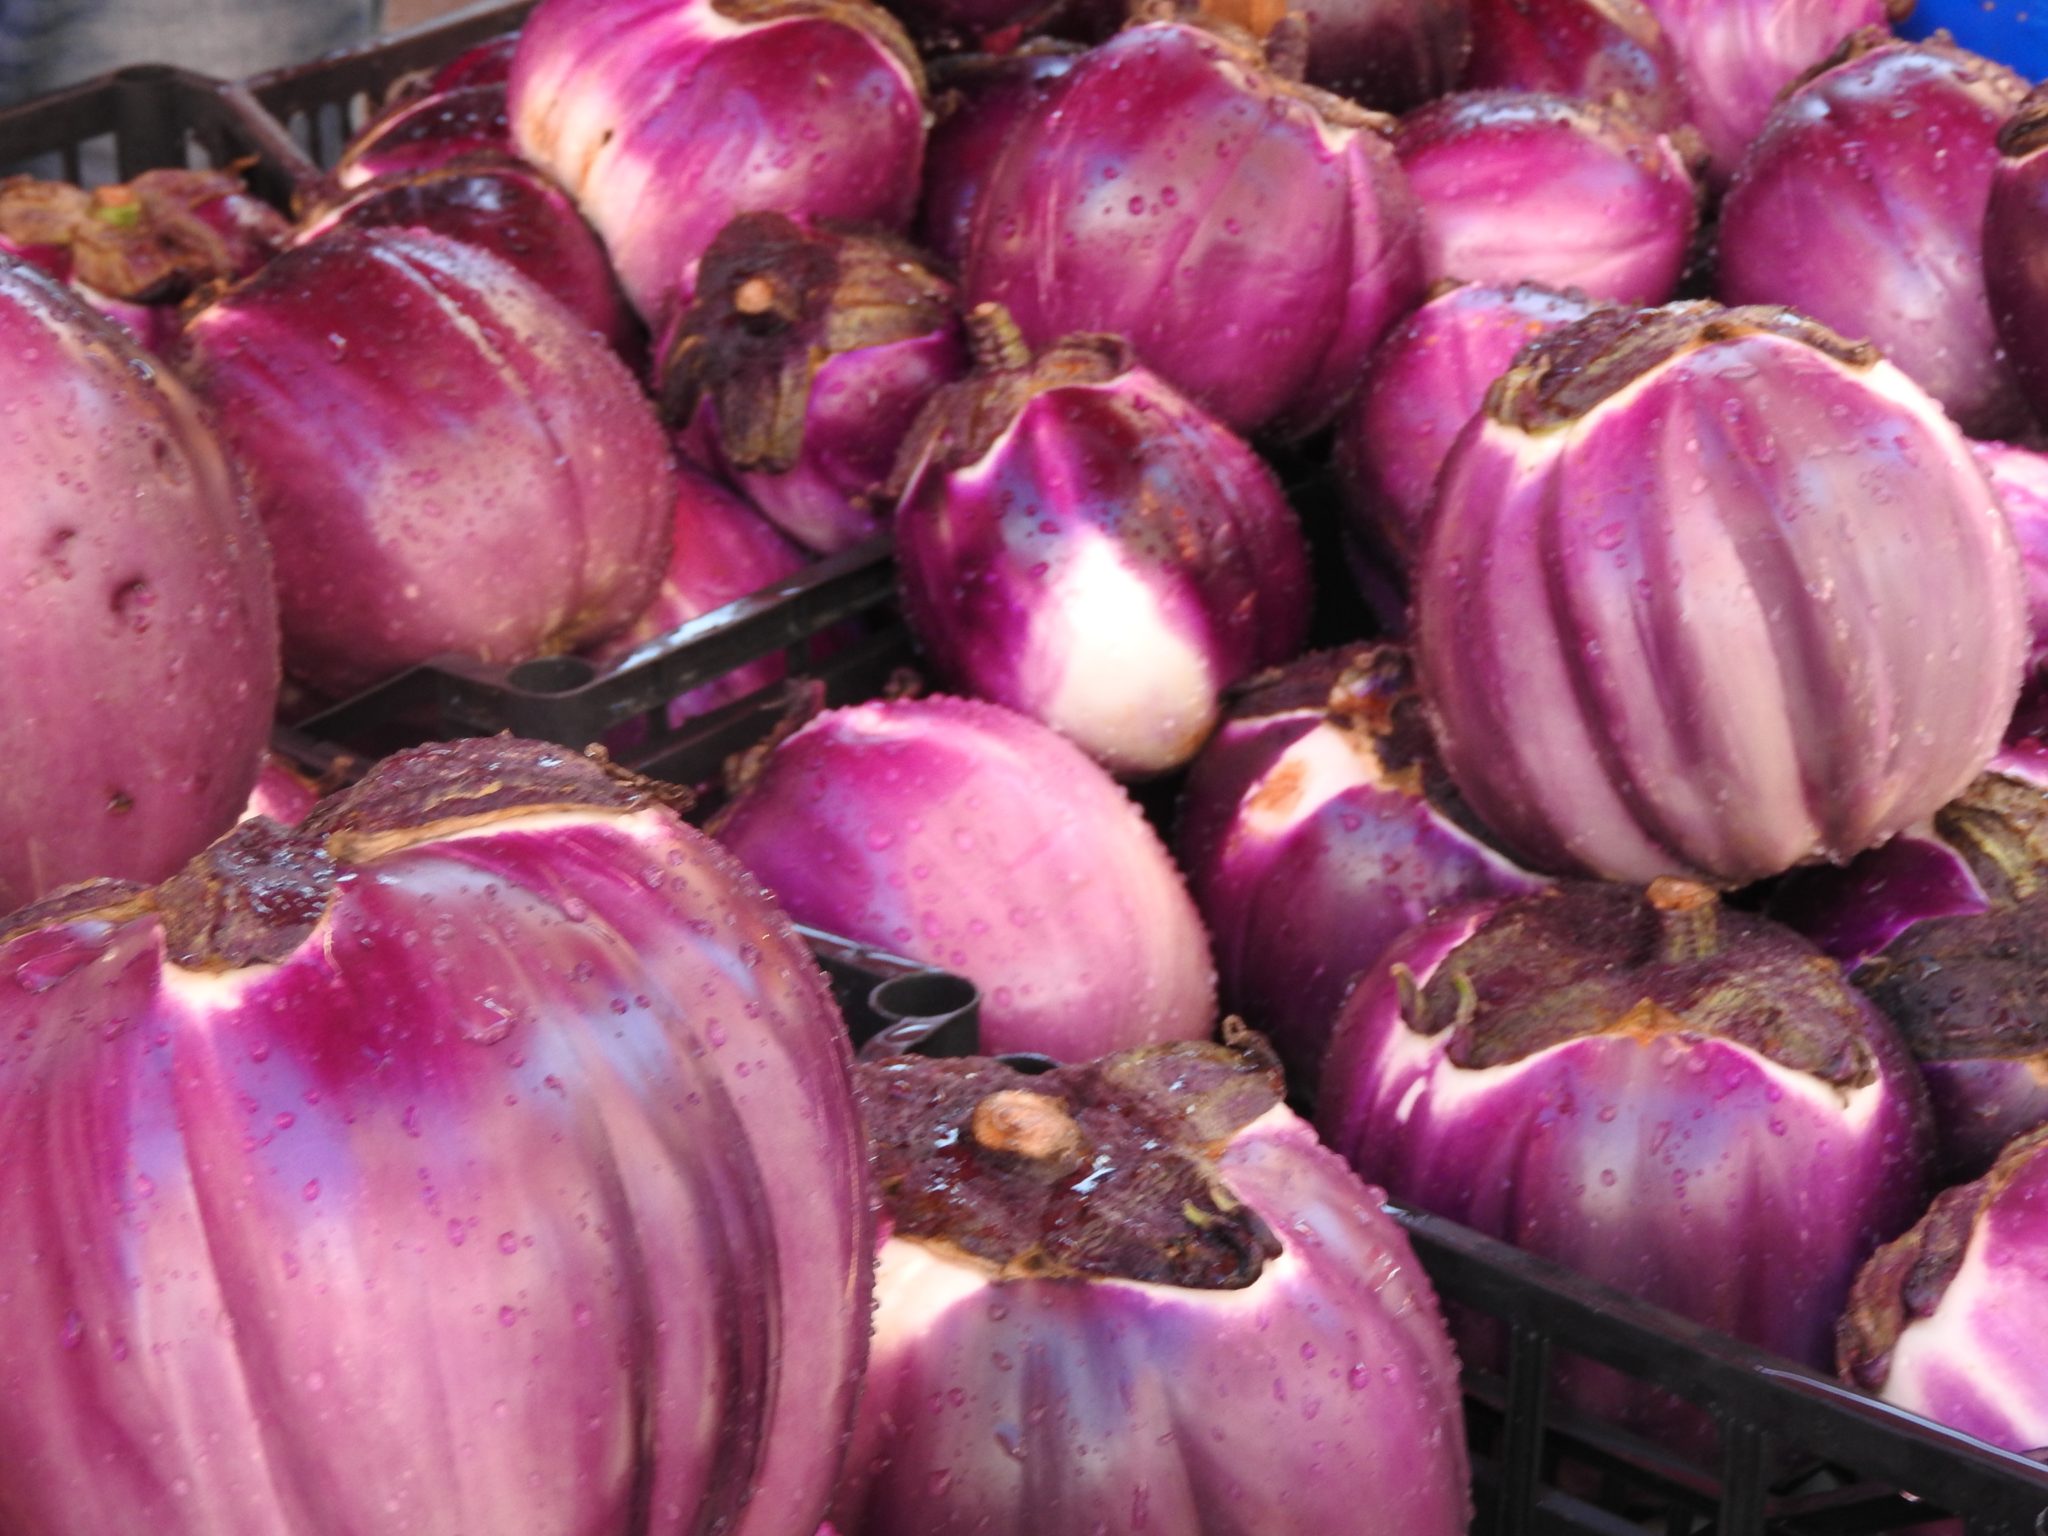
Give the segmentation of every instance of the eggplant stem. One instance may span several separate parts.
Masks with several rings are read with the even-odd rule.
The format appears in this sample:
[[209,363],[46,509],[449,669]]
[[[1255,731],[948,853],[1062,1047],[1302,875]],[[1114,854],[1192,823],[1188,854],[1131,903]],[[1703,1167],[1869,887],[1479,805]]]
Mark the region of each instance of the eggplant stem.
[[1709,958],[1719,951],[1719,899],[1713,888],[1677,877],[1661,876],[1649,883],[1645,896],[1657,915],[1660,932],[1659,954],[1667,963],[1682,964]]
[[981,1099],[974,1108],[970,1128],[974,1141],[984,1149],[1011,1154],[1037,1162],[1071,1161],[1085,1149],[1085,1138],[1061,1099],[1028,1090],[999,1090]]
[[974,307],[965,318],[971,352],[977,368],[990,372],[1022,372],[1031,366],[1031,353],[1014,319],[1005,306],[994,302],[985,302]]

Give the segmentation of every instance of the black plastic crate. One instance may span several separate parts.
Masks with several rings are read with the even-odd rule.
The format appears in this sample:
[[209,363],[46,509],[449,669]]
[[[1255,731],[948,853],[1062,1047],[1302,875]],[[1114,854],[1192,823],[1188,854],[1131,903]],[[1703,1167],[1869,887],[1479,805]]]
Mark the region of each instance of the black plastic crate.
[[140,63],[0,111],[0,174],[30,174],[89,185],[131,178],[149,169],[240,167],[257,194],[284,207],[293,187],[290,145],[271,122],[244,109],[238,88],[190,70]]
[[780,653],[796,680],[820,679],[832,703],[870,696],[912,655],[908,637],[895,610],[895,569],[888,536],[883,534],[839,554],[815,561],[787,579],[694,619],[605,668],[566,655],[505,666],[452,657],[409,669],[353,699],[302,716],[293,723],[307,737],[377,757],[426,740],[510,732],[579,748],[617,736],[622,727],[632,726],[633,746],[613,749],[620,761],[656,776],[694,784],[716,770],[718,760],[761,739],[763,719],[780,715],[791,685],[770,688],[749,701],[670,727],[664,718],[668,701],[751,662]]
[[414,75],[434,70],[467,49],[517,29],[537,0],[485,0],[441,19],[308,62],[261,73],[240,84],[248,102],[277,121],[290,142],[320,167],[331,167],[349,138],[374,116],[398,85]]

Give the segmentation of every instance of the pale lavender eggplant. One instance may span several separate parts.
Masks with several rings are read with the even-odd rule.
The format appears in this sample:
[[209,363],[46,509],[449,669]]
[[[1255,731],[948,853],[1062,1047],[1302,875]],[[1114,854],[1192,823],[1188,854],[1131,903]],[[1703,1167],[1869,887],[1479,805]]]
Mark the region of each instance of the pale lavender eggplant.
[[[627,629],[585,653],[601,666],[612,666],[689,621],[763,589],[801,569],[809,558],[746,500],[704,472],[683,461],[677,465],[672,553],[653,601]],[[714,681],[670,701],[667,719],[673,725],[776,682],[786,674],[786,659],[778,653],[738,666]]]
[[2023,743],[2003,749],[1982,776],[1929,820],[1843,866],[1796,871],[1773,891],[1768,912],[1805,933],[1850,971],[1855,982],[1897,1024],[1929,1083],[1946,1176],[1965,1179],[1982,1174],[2009,1140],[2048,1121],[2048,953],[2048,748]]
[[1687,103],[1677,56],[1652,10],[1640,0],[1475,0],[1473,53],[1461,85],[1468,90],[1543,91],[1594,102],[1622,104],[1651,129],[1668,132],[1686,123]]
[[774,211],[800,217],[906,227],[915,207],[923,159],[924,79],[909,40],[888,13],[862,0],[546,0],[525,23],[510,82],[510,107],[517,149],[565,185],[604,240],[622,284],[638,312],[657,336],[692,299],[699,260],[719,230],[743,211]]
[[7,1051],[0,1058],[0,1147],[12,1169],[0,1206],[17,1242],[0,1261],[0,1368],[13,1386],[0,1405],[0,1519],[53,1536],[145,1529],[167,1536],[335,1536],[358,1532],[614,1536],[654,1524],[768,1536],[811,1530],[824,1512],[863,1366],[874,1232],[845,1031],[823,979],[786,919],[741,867],[665,809],[657,793],[553,747],[501,738],[428,747],[387,762],[296,830],[250,820],[154,891],[112,882],[78,887],[13,918],[0,945]]
[[1509,285],[1526,281],[1581,290],[1594,299],[1654,305],[1671,297],[1685,268],[1698,222],[1698,192],[1679,144],[1614,107],[1539,92],[1487,91],[1446,96],[1403,118],[1394,145],[1420,210],[1427,277]]
[[1999,128],[2027,91],[2015,73],[1938,37],[1911,44],[1876,31],[1858,36],[1778,105],[1746,153],[1721,206],[1717,236],[1717,293],[1727,304],[1783,303],[1847,336],[1867,340],[1931,394],[1964,430],[1979,438],[2013,432],[2027,419],[2015,376],[1999,347],[1985,287],[1981,252]]
[[1423,294],[1416,208],[1387,139],[1387,120],[1274,73],[1252,47],[1182,21],[1135,24],[1083,57],[1019,120],[1007,149],[989,167],[976,205],[961,287],[968,303],[1001,302],[1034,348],[1086,331],[1125,336],[1145,366],[1238,431],[1305,432],[1328,421],[1357,382],[1373,344]]
[[196,400],[129,339],[43,271],[0,254],[0,484],[7,488],[0,549],[8,600],[0,608],[0,654],[10,678],[10,703],[0,720],[8,787],[0,817],[0,912],[66,884],[99,876],[159,880],[231,825],[249,793],[279,690],[277,602],[261,525]]
[[1654,311],[1597,313],[1532,345],[1493,393],[1448,456],[1414,583],[1416,661],[1448,772],[1481,821],[1530,867],[1638,881],[1674,873],[1734,887],[1813,859],[1844,861],[1931,814],[1961,791],[1992,757],[2013,709],[2029,640],[2018,553],[1990,486],[1941,408],[1889,362],[1788,311],[1685,303]]
[[[1707,889],[1672,879],[1642,889],[1588,884],[1450,911],[1399,940],[1344,1003],[1321,1080],[1317,1123],[1327,1143],[1396,1199],[1470,1226],[1709,1327],[1819,1369],[1831,1364],[1833,1329],[1859,1265],[1922,1210],[1933,1140],[1924,1086],[1895,1031],[1831,964],[1790,930],[1720,905]],[[1559,1366],[1561,1396],[1571,1406],[1688,1444],[1702,1433],[1699,1412],[1634,1379],[1580,1361]],[[1458,1339],[1472,1363],[1488,1363],[1499,1339],[1476,1323]]]
[[1997,141],[2000,154],[1986,208],[1982,252],[1987,293],[1999,339],[2018,377],[2020,388],[2037,421],[2048,421],[2048,324],[2048,89],[2035,89],[2000,130]]
[[1463,902],[1528,893],[1546,884],[1488,845],[1440,772],[1406,653],[1394,646],[1359,645],[1310,655],[1255,680],[1234,698],[1222,725],[1192,764],[1177,809],[1174,849],[1212,939],[1225,1008],[1270,1037],[1297,1086],[1313,1086],[1345,990],[1389,945],[1441,908]]
[[320,798],[320,788],[286,758],[273,749],[265,748],[261,754],[255,781],[239,819],[245,821],[261,816],[285,826],[295,827],[304,821]]
[[806,226],[775,212],[744,213],[718,233],[703,258],[696,298],[661,344],[661,395],[673,418],[689,425],[689,442],[785,534],[814,553],[833,554],[884,527],[884,492],[901,442],[929,398],[968,366],[953,285],[930,271],[920,251],[884,233]]
[[1678,0],[1644,0],[1657,17],[1678,58],[1687,95],[1689,122],[1702,135],[1709,157],[1708,180],[1724,187],[1783,91],[1860,28],[1886,26],[1890,13],[1910,10],[1910,0]]
[[986,306],[969,317],[978,358],[977,374],[936,397],[905,445],[903,486],[895,514],[897,558],[907,620],[943,685],[1017,710],[1061,732],[1115,774],[1162,773],[1188,762],[1217,723],[1225,687],[1296,654],[1306,642],[1311,593],[1307,543],[1272,471],[1239,437],[1135,362],[1119,338],[1073,337],[1033,359],[1000,309]]
[[478,246],[505,260],[571,311],[630,361],[645,348],[641,328],[612,273],[602,244],[565,193],[541,173],[506,153],[390,173],[363,184],[313,213],[300,227],[298,244],[316,239],[337,226],[421,228]]
[[1063,737],[1026,717],[984,702],[937,697],[878,701],[822,713],[778,746],[712,824],[712,833],[763,879],[797,920],[965,974],[981,988],[982,1045],[991,1052],[1029,1051],[1074,1061],[1157,1041],[1205,1038],[1216,1024],[1214,973],[1200,920],[1164,845],[1119,785]]
[[497,81],[460,85],[405,99],[383,112],[345,147],[333,173],[337,185],[347,191],[386,177],[411,174],[476,156],[510,155],[513,151],[505,82]]
[[1039,37],[1009,53],[936,60],[930,65],[936,117],[928,138],[917,233],[923,246],[956,270],[965,258],[977,200],[992,164],[1050,86],[1070,69],[1083,50],[1077,45]]
[[1461,431],[1480,410],[1488,389],[1527,344],[1590,313],[1594,304],[1583,296],[1525,283],[1511,288],[1465,283],[1434,296],[1395,328],[1374,353],[1365,384],[1339,418],[1336,445],[1348,534],[1404,574],[1415,558],[1444,458]]
[[652,597],[666,559],[675,492],[668,445],[651,406],[617,357],[572,314],[497,257],[447,238],[415,230],[341,228],[283,255],[190,320],[181,343],[180,367],[220,420],[229,446],[249,476],[276,556],[287,670],[325,693],[342,695],[446,651],[506,662],[575,648],[624,628]]
[[2038,679],[2048,661],[2048,455],[2009,443],[1973,441],[1970,449],[1993,488],[2011,530],[2021,559],[2032,640],[2029,669]]
[[[1208,1536],[1458,1536],[1471,1519],[1456,1362],[1438,1304],[1404,1234],[1380,1202],[1280,1101],[1279,1072],[1241,1067],[1230,1047],[1181,1045],[1136,1052],[1040,1076],[1017,1075],[994,1063],[890,1062],[856,1068],[871,1127],[878,1097],[986,1091],[915,1117],[923,1146],[877,1148],[876,1164],[895,1229],[880,1249],[874,1350],[834,1522],[850,1536],[1013,1536],[1109,1530],[1203,1531]],[[1064,1266],[1055,1237],[1028,1261],[1007,1266],[950,1220],[926,1218],[921,1197],[935,1179],[956,1179],[974,1195],[1004,1177],[997,1163],[1080,1164],[1061,1184],[1063,1222],[1115,1245],[1143,1245],[1145,1232],[1200,1221],[1202,1237],[1231,1260],[1235,1243],[1249,1250],[1222,1288]],[[1079,1144],[1011,1150],[1017,1129],[1063,1123]],[[1174,1189],[1175,1205],[1124,1190],[1133,1172]],[[1155,1130],[1141,1153],[1112,1114]],[[1021,1221],[1001,1235],[1028,1243],[1036,1234]],[[996,1153],[967,1163],[962,1146]]]
[[2039,1327],[2040,1289],[2048,1267],[2048,1129],[2012,1142],[1985,1177],[1943,1191],[1917,1226],[1878,1252],[1860,1271],[1839,1334],[1839,1367],[1844,1377],[1884,1400],[2008,1450],[2038,1455],[2048,1444],[2048,1335]]

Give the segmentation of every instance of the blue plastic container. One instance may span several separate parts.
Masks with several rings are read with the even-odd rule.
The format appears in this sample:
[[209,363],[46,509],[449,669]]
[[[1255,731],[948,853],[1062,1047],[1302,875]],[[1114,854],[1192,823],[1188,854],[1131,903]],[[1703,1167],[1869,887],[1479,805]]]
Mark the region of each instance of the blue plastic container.
[[2002,62],[2034,83],[2048,76],[2048,0],[1918,0],[1914,14],[1896,30],[1906,37],[1918,39],[1944,28],[1962,46]]

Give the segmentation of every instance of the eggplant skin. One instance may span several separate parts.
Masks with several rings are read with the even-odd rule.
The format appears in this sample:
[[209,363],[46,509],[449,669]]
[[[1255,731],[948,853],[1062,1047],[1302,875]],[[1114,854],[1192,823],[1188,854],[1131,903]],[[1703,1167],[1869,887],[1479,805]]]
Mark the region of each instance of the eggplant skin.
[[499,737],[426,748],[387,761],[294,829],[252,818],[155,889],[106,882],[74,889],[16,917],[0,935],[0,1145],[8,1161],[0,1208],[19,1241],[0,1256],[1,1527],[67,1536],[149,1531],[165,1536],[500,1536],[597,1536],[703,1527],[764,1536],[813,1530],[829,1497],[865,1356],[874,1231],[845,1030],[816,962],[752,876],[665,807],[658,792],[557,747]]
[[[1616,913],[1634,894],[1609,884],[1590,884],[1450,910],[1399,940],[1346,998],[1319,1083],[1318,1124],[1327,1142],[1398,1201],[1471,1227],[1731,1336],[1821,1369],[1831,1363],[1832,1331],[1859,1265],[1922,1210],[1935,1143],[1926,1089],[1899,1035],[1823,955],[1779,925],[1725,908],[1717,914],[1723,947],[1674,960],[1645,948],[1643,919]],[[1701,1412],[1631,1378],[1578,1361],[1564,1369],[1560,1392],[1575,1408],[1704,1450],[1712,1425]],[[1459,1345],[1474,1365],[1500,1364],[1498,1322],[1481,1318],[1460,1325]]]
[[1844,1376],[1892,1403],[2017,1453],[2048,1447],[2048,1345],[2038,1325],[2043,1276],[2048,1273],[2048,1127],[2014,1140],[1984,1177],[1945,1191],[1915,1228],[1873,1256],[1859,1274],[1839,1333],[1839,1365]]
[[1287,1108],[1276,1106],[1235,1134],[1217,1160],[1222,1184],[1281,1238],[1282,1251],[1246,1289],[1212,1291],[1111,1280],[996,1280],[993,1269],[912,1239],[892,1238],[881,1249],[873,1352],[858,1424],[833,1518],[846,1536],[1010,1536],[1142,1527],[1225,1536],[1319,1536],[1342,1529],[1368,1536],[1452,1536],[1467,1529],[1471,1510],[1455,1360],[1438,1306],[1404,1234],[1381,1207],[1381,1194],[1358,1181]]
[[0,910],[12,909],[72,882],[93,878],[162,879],[234,822],[252,787],[279,689],[277,601],[268,550],[253,507],[195,399],[128,337],[39,270],[0,254],[0,484],[7,488],[0,551],[9,597],[0,607],[0,653],[9,679],[0,730],[8,767],[0,808]]
[[1843,862],[1931,814],[1966,787],[1998,749],[2031,644],[2018,550],[1991,487],[1939,406],[1892,364],[1789,311],[1693,305],[1594,314],[1535,343],[1499,382],[1447,458],[1414,583],[1416,664],[1447,772],[1478,818],[1530,868],[1641,883],[1671,874],[1731,888],[1816,860]]

